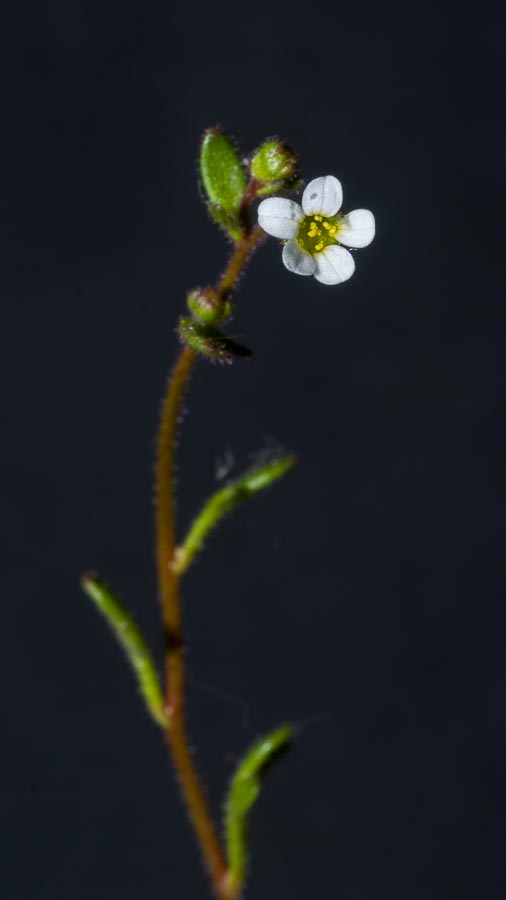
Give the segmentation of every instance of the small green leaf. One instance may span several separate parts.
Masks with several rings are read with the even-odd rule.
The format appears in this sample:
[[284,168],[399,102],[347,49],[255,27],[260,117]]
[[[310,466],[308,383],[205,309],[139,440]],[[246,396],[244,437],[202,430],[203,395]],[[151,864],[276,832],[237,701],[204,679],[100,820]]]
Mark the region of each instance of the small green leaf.
[[200,173],[203,186],[209,202],[209,210],[212,217],[224,228],[234,241],[239,241],[243,235],[239,217],[239,213],[247,182],[245,172],[239,156],[230,138],[218,128],[210,128],[205,132],[200,149]]
[[292,455],[286,455],[263,464],[250,470],[242,476],[218,491],[208,499],[203,508],[192,524],[184,541],[177,550],[174,565],[175,570],[182,573],[187,569],[197,553],[202,547],[208,535],[226,515],[241,503],[258,492],[269,486],[288,472],[296,464],[296,457]]
[[240,223],[238,214],[233,214],[226,211],[218,204],[207,203],[209,215],[227,234],[235,243],[241,242],[244,233]]
[[186,345],[211,362],[225,363],[232,364],[234,356],[246,357],[251,356],[251,351],[238,343],[212,325],[205,325],[188,317],[181,316],[178,325],[178,334],[181,341]]
[[122,647],[134,672],[141,692],[151,716],[159,726],[165,728],[167,724],[166,716],[164,710],[164,699],[159,677],[152,656],[145,640],[133,619],[120,602],[94,575],[86,574],[81,577],[82,588],[105,618]]
[[229,880],[235,889],[241,889],[245,882],[248,858],[248,837],[247,832],[248,812],[260,794],[263,778],[267,770],[291,745],[294,735],[294,727],[289,724],[284,724],[258,740],[252,747],[238,766],[233,776],[225,802],[225,836],[229,869]]

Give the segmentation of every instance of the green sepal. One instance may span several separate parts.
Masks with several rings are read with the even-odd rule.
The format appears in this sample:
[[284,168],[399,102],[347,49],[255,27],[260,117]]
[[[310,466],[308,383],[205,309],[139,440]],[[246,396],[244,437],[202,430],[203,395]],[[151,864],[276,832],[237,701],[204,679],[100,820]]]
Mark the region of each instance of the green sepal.
[[81,577],[81,584],[84,591],[104,617],[122,647],[136,678],[142,696],[153,719],[160,727],[166,728],[167,720],[164,709],[164,698],[159,676],[152,655],[140,630],[130,614],[112,592],[92,574],[86,574]]
[[240,241],[243,235],[239,214],[247,183],[244,167],[231,139],[218,128],[209,128],[203,135],[200,150],[200,174],[202,183],[208,202],[208,209],[213,219],[222,226],[234,241]]
[[181,341],[209,361],[229,364],[233,362],[234,357],[251,357],[251,351],[238,343],[211,325],[205,325],[188,317],[181,317],[178,326],[178,334]]
[[248,858],[248,813],[260,794],[263,778],[267,770],[292,744],[294,736],[294,727],[289,724],[284,724],[255,742],[238,766],[231,781],[225,804],[225,839],[228,863],[228,881],[235,890],[241,890],[246,879]]
[[218,525],[221,520],[238,506],[253,495],[266,488],[285,475],[298,462],[294,455],[290,454],[285,456],[273,459],[268,462],[253,468],[237,479],[219,490],[208,499],[200,512],[193,522],[184,540],[176,552],[174,564],[174,569],[181,574],[186,570],[202,547],[210,532]]
[[282,192],[285,193],[296,193],[303,187],[304,183],[303,179],[296,178],[290,181],[279,181],[264,185],[257,188],[256,193],[256,197],[268,197]]

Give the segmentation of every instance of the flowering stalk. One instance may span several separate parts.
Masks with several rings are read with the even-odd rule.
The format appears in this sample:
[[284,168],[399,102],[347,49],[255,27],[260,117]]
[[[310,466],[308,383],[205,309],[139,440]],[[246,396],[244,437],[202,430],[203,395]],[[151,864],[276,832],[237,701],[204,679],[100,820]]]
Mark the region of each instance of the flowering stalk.
[[[156,474],[156,515],[158,580],[165,641],[165,688],[167,724],[166,733],[176,774],[191,823],[195,831],[216,897],[222,900],[232,900],[238,895],[235,887],[227,882],[227,863],[192,756],[185,721],[185,691],[184,640],[180,591],[181,571],[177,564],[174,518],[174,455],[182,402],[189,377],[198,355],[197,350],[184,346],[172,373],[162,410],[157,451]],[[237,245],[226,269],[216,288],[217,301],[222,302],[229,297],[250,255],[263,239],[264,232],[256,225]]]
[[[172,372],[161,411],[156,458],[156,557],[164,646],[164,676],[161,680],[152,654],[134,619],[115,595],[95,575],[83,575],[82,586],[115,635],[135,675],[140,693],[153,720],[164,731],[188,816],[196,837],[216,900],[241,900],[249,857],[247,836],[249,811],[259,795],[265,773],[278,756],[290,746],[294,735],[294,726],[285,723],[257,740],[236,769],[225,802],[225,834],[222,840],[193,759],[186,723],[185,672],[185,643],[180,582],[210,533],[225,515],[288,472],[297,461],[291,453],[266,461],[215,492],[205,503],[180,544],[176,539],[174,474],[176,441],[183,399],[192,370],[199,356],[212,362],[230,363],[251,353],[222,331],[232,312],[231,297],[251,254],[258,248],[267,233],[284,241],[282,259],[289,271],[312,276],[325,285],[338,284],[352,276],[355,264],[351,253],[344,247],[364,247],[374,238],[374,216],[367,210],[357,210],[341,215],[342,187],[334,175],[313,179],[305,188],[300,205],[277,194],[298,190],[297,159],[293,151],[277,139],[268,139],[245,161],[239,157],[232,141],[220,129],[212,128],[205,133],[200,148],[200,175],[210,217],[223,229],[234,246],[229,262],[217,285],[192,289],[187,296],[188,313],[180,318],[177,330],[183,346]],[[263,197],[258,209],[258,224],[251,225],[250,210],[253,200]]]

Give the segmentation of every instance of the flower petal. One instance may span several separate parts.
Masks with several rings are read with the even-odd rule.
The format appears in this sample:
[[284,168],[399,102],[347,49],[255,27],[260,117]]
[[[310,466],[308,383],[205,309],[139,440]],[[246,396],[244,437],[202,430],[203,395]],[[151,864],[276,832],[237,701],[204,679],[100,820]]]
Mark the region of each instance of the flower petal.
[[355,269],[355,263],[353,258],[349,251],[344,248],[337,245],[330,245],[314,257],[316,265],[315,277],[319,282],[329,285],[337,284],[348,280],[352,275]]
[[342,243],[353,248],[362,248],[368,246],[372,241],[375,235],[375,218],[371,211],[364,209],[358,209],[352,211],[346,215],[337,235],[336,236],[340,243]]
[[336,177],[330,175],[320,177],[312,180],[306,187],[303,193],[302,200],[302,207],[305,215],[309,215],[320,214],[326,216],[332,216],[336,214],[340,208],[342,203],[343,195],[341,183]]
[[286,243],[283,249],[282,258],[284,264],[288,270],[297,274],[308,276],[314,274],[315,270],[315,262],[313,256],[308,252],[302,249],[296,241],[292,239]]
[[263,199],[258,208],[258,221],[262,229],[272,236],[282,239],[287,239],[294,238],[298,230],[298,225],[304,215],[300,205],[294,201],[284,198],[274,198]]

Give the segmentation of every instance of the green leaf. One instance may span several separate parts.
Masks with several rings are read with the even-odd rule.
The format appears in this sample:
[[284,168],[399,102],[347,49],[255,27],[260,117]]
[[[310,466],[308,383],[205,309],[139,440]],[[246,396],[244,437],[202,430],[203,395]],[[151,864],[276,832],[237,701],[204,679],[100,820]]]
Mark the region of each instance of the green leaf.
[[226,211],[218,204],[207,203],[209,215],[227,234],[235,243],[241,242],[244,233],[240,223],[238,214],[233,214]]
[[200,173],[203,186],[207,197],[210,214],[235,241],[239,241],[243,235],[239,214],[247,183],[244,169],[239,156],[230,138],[218,128],[210,128],[204,133],[200,150]]
[[86,574],[81,577],[81,584],[84,591],[104,617],[121,645],[134,672],[141,692],[151,716],[159,726],[166,728],[167,722],[164,707],[164,698],[158,673],[150,651],[142,634],[131,616],[108,588],[93,575]]
[[241,889],[245,882],[248,858],[248,839],[247,828],[249,811],[260,794],[263,778],[267,770],[291,745],[294,735],[294,727],[289,724],[284,724],[258,740],[251,748],[238,766],[231,781],[225,804],[225,837],[229,870],[229,880],[236,889]]
[[212,325],[206,325],[187,317],[181,316],[178,325],[178,334],[181,341],[210,362],[226,363],[232,364],[234,357],[251,357],[251,350],[241,345]]
[[174,569],[180,573],[186,570],[210,533],[224,517],[240,504],[258,492],[269,486],[288,472],[297,462],[295,455],[286,455],[251,469],[239,478],[218,491],[208,499],[200,513],[193,522],[185,539],[176,552],[174,564]]

